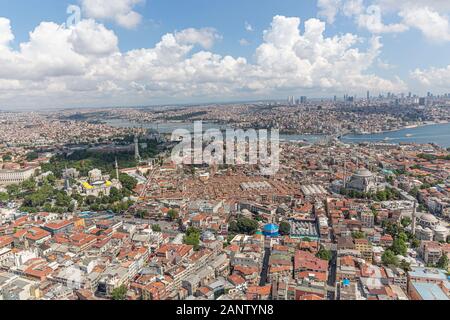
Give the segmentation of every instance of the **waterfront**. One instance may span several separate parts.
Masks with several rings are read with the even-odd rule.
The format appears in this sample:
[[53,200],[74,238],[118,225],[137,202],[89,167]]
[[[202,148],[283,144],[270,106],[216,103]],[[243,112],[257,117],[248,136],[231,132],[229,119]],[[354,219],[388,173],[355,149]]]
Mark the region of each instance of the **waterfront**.
[[403,142],[410,143],[433,143],[446,148],[450,147],[450,123],[446,123],[442,124],[436,124],[428,125],[412,128],[408,128],[397,131],[365,135],[348,135],[342,138],[342,141],[355,143],[362,142],[380,142],[399,143]]
[[[350,134],[341,138],[342,142],[352,143],[369,142],[406,143],[433,143],[446,148],[450,147],[450,123],[434,124],[411,128],[407,128],[396,131],[372,134]],[[106,123],[115,127],[140,127],[157,130],[161,133],[166,134],[172,133],[175,129],[186,129],[193,132],[194,123],[181,122],[153,123],[146,123],[142,124],[120,119],[106,120]],[[325,137],[322,135],[280,135],[281,139],[287,141],[299,141],[316,142]],[[216,124],[203,122],[203,130],[215,128],[227,128]]]

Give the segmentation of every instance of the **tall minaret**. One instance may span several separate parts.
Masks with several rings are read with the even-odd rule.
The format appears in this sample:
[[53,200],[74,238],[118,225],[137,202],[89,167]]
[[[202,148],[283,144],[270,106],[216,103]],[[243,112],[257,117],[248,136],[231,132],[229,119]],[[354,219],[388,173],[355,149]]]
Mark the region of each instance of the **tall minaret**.
[[117,158],[115,158],[115,166],[116,174],[116,178],[119,182],[119,168]]
[[346,164],[346,160],[344,157],[344,170],[343,185],[344,189],[346,188],[347,184],[347,171]]
[[134,137],[135,151],[135,159],[136,161],[140,161],[141,158],[139,152],[139,140],[137,136]]

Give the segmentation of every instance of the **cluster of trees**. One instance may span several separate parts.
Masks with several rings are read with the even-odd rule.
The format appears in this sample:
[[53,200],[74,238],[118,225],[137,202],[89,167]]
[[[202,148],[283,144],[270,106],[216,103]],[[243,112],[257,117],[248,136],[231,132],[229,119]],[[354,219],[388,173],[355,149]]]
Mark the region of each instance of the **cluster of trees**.
[[8,193],[4,192],[0,192],[0,202],[7,202],[9,200],[9,196]]
[[384,265],[388,265],[400,267],[406,271],[410,269],[410,265],[405,260],[399,261],[396,255],[407,256],[408,244],[409,243],[411,247],[416,248],[420,245],[420,241],[411,233],[403,229],[411,224],[411,218],[403,218],[400,224],[394,223],[388,221],[384,221],[382,225],[386,232],[392,236],[394,240],[392,246],[383,253],[382,258],[382,262]]
[[387,266],[390,266],[399,267],[406,271],[410,271],[411,267],[409,263],[404,260],[399,261],[399,260],[395,254],[392,250],[388,249],[383,253],[382,258],[382,263]]
[[157,232],[161,232],[162,230],[160,226],[161,225],[155,224],[153,225],[152,226],[152,231]]
[[188,245],[192,245],[193,246],[195,251],[198,251],[200,246],[200,242],[201,232],[199,229],[192,227],[191,227],[187,229],[184,239],[184,243]]
[[364,199],[368,199],[376,201],[382,201],[399,200],[400,196],[399,192],[391,188],[386,188],[385,190],[379,191],[375,193],[366,193],[354,190],[353,190],[342,188],[340,192],[342,193],[340,194],[347,196],[351,198]]
[[119,176],[119,180],[121,183],[124,190],[127,194],[125,194],[125,196],[129,196],[130,195],[132,190],[137,186],[138,182],[136,179],[126,174],[120,174]]
[[352,237],[355,239],[362,239],[366,238],[366,236],[364,232],[360,231],[355,231],[353,232],[352,233]]
[[174,221],[175,221],[179,218],[179,214],[178,211],[174,210],[175,209],[170,209],[167,213],[168,219],[173,222]]
[[252,235],[257,231],[259,226],[258,221],[248,218],[240,216],[237,220],[235,220],[230,222],[229,225],[229,232],[234,233],[234,234],[241,233],[245,234]]
[[117,213],[122,213],[130,208],[134,204],[132,200],[122,201],[122,197],[101,196],[101,197],[88,196],[84,198],[82,197],[77,197],[79,206],[92,211],[111,211]]
[[72,211],[74,208],[71,198],[66,193],[55,188],[55,184],[56,178],[52,175],[50,175],[38,183],[33,178],[25,181],[19,185],[11,185],[7,187],[8,200],[23,199],[21,210],[27,212],[37,212],[41,209],[48,211],[61,212],[68,211]]
[[436,265],[436,267],[444,270],[448,270],[449,264],[449,260],[447,254],[444,253],[438,261]]
[[33,151],[31,152],[29,152],[26,156],[26,160],[28,161],[32,161],[38,159],[39,156],[37,152]]
[[445,155],[439,156],[431,154],[422,154],[424,153],[416,155],[419,158],[424,159],[428,161],[439,160],[450,160],[450,155]]
[[126,286],[124,285],[121,286],[113,290],[111,296],[112,300],[125,300],[127,296],[127,292],[128,290]]
[[[137,165],[133,152],[105,153],[92,152],[87,150],[78,150],[69,155],[57,155],[52,158],[49,163],[43,164],[41,165],[43,172],[52,171],[57,178],[62,178],[62,173],[65,168],[74,168],[78,170],[82,176],[86,176],[89,171],[96,168],[101,170],[106,174],[110,174],[111,176],[115,176],[115,160],[117,160],[120,167],[133,167]],[[141,156],[145,157],[150,156],[154,156],[156,153],[156,145],[152,144],[147,144],[147,149],[141,150]]]
[[121,175],[120,177],[123,187],[121,191],[115,187],[111,188],[110,195],[101,195],[98,197],[90,196],[84,197],[77,193],[75,193],[69,196],[65,191],[59,190],[55,187],[56,177],[53,175],[49,175],[43,181],[38,183],[33,178],[26,181],[19,185],[11,185],[7,187],[7,193],[0,195],[0,201],[4,201],[16,199],[23,199],[21,211],[33,213],[40,211],[56,212],[61,213],[75,211],[75,205],[84,209],[88,209],[93,211],[110,210],[117,213],[126,211],[134,202],[121,200],[131,195],[131,190],[137,185],[137,180],[127,175]]

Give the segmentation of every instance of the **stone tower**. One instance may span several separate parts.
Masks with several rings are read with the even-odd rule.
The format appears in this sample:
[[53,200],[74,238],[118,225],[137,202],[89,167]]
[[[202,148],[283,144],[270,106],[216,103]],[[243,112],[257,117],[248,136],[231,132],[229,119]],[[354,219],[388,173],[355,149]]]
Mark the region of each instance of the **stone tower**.
[[141,159],[139,151],[139,140],[137,136],[134,137],[135,154],[135,159],[136,161],[140,161]]

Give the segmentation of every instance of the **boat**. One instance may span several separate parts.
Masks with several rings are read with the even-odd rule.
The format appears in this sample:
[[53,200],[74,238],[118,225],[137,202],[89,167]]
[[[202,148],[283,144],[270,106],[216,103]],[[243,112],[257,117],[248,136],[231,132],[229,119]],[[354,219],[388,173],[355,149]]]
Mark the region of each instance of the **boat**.
[[414,135],[412,134],[407,134],[404,136],[408,137],[412,137]]

